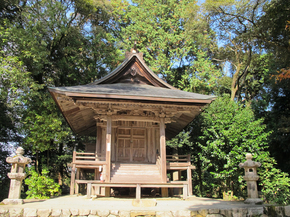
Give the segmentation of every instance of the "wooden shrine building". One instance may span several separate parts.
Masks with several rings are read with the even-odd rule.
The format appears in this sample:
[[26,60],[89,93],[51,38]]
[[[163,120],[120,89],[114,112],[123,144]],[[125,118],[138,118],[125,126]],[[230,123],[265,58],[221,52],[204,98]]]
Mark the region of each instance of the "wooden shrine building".
[[[53,87],[49,88],[50,93],[73,131],[80,136],[96,136],[96,144],[87,144],[85,152],[73,152],[71,183],[71,194],[78,193],[80,184],[87,184],[87,194],[100,194],[103,188],[106,195],[110,196],[110,187],[136,187],[136,197],[141,198],[141,188],[161,188],[163,197],[167,195],[168,188],[183,188],[183,198],[192,194],[191,170],[195,167],[191,165],[190,156],[184,155],[166,155],[166,140],[175,136],[185,127],[201,112],[201,108],[212,102],[213,97],[179,90],[168,84],[151,71],[144,61],[143,54],[133,49],[127,53],[125,61],[109,74],[101,79],[86,85],[66,87]],[[187,180],[181,180],[177,178],[169,180],[166,174],[187,170]],[[81,178],[81,171],[86,169],[94,172],[90,180]]]

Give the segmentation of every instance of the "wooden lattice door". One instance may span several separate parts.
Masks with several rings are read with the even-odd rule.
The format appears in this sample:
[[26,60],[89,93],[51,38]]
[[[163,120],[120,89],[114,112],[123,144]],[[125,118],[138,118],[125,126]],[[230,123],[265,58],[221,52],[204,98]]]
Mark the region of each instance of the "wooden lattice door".
[[132,139],[133,143],[132,152],[132,159],[133,161],[144,162],[146,161],[146,153],[145,136],[145,132],[146,132],[144,128],[133,128]]
[[131,129],[121,128],[123,129],[118,129],[118,133],[117,150],[117,161],[131,161]]
[[117,132],[118,139],[117,140],[117,161],[134,162],[146,162],[146,151],[145,136],[146,132],[145,128],[119,128]]

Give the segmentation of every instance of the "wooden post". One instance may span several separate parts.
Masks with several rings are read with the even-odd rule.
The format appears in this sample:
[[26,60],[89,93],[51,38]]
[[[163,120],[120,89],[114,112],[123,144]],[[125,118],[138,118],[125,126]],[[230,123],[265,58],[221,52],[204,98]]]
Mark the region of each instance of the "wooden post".
[[73,160],[72,164],[74,165],[72,165],[71,178],[70,193],[70,195],[73,195],[74,194],[75,180],[75,174],[76,166],[74,162],[75,162],[76,158],[76,151],[73,151]]
[[102,130],[100,126],[97,126],[97,134],[96,143],[96,147],[95,151],[96,149],[96,154],[98,157],[101,156],[101,144],[102,134]]
[[162,187],[161,190],[161,196],[164,197],[168,197],[168,188]]
[[164,117],[160,117],[160,147],[161,167],[161,179],[163,183],[166,183],[167,181],[167,176],[166,159],[166,148],[165,131],[165,124]]
[[137,184],[136,189],[136,199],[140,200],[141,198],[141,189],[140,184]]
[[[81,179],[80,178],[80,168],[77,168],[76,177],[77,180]],[[79,192],[79,185],[77,182],[75,185],[75,194],[78,194]]]
[[188,196],[191,196],[192,194],[192,173],[191,168],[189,165],[187,169],[187,173],[188,187]]
[[105,187],[105,197],[110,197],[110,193],[111,189],[110,187]]
[[185,184],[183,186],[183,199],[187,199],[188,186]]
[[109,114],[107,117],[107,125],[106,142],[106,175],[105,182],[110,182],[111,163],[111,138],[112,122],[112,118]]
[[92,183],[90,182],[88,183],[87,184],[87,199],[90,199],[91,197]]

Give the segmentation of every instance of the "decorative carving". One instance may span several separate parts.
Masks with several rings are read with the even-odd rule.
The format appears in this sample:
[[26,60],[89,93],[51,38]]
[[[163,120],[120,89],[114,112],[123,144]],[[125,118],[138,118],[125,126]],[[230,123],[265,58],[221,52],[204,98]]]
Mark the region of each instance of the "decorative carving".
[[136,76],[137,72],[138,71],[134,68],[136,67],[132,67],[130,70],[130,73],[133,77]]

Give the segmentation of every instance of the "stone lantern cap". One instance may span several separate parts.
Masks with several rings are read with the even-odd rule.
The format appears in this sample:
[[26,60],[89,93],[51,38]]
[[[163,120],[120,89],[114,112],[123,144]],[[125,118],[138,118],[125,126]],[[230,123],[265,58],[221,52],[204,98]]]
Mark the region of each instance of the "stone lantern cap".
[[261,166],[261,163],[259,162],[252,161],[252,154],[248,153],[247,152],[246,157],[247,161],[243,163],[241,163],[240,162],[239,167],[244,168],[256,168]]
[[6,160],[8,163],[16,164],[14,163],[19,164],[26,164],[24,165],[31,163],[31,159],[23,156],[24,152],[24,149],[22,147],[18,147],[16,151],[16,155],[13,157],[7,157]]

